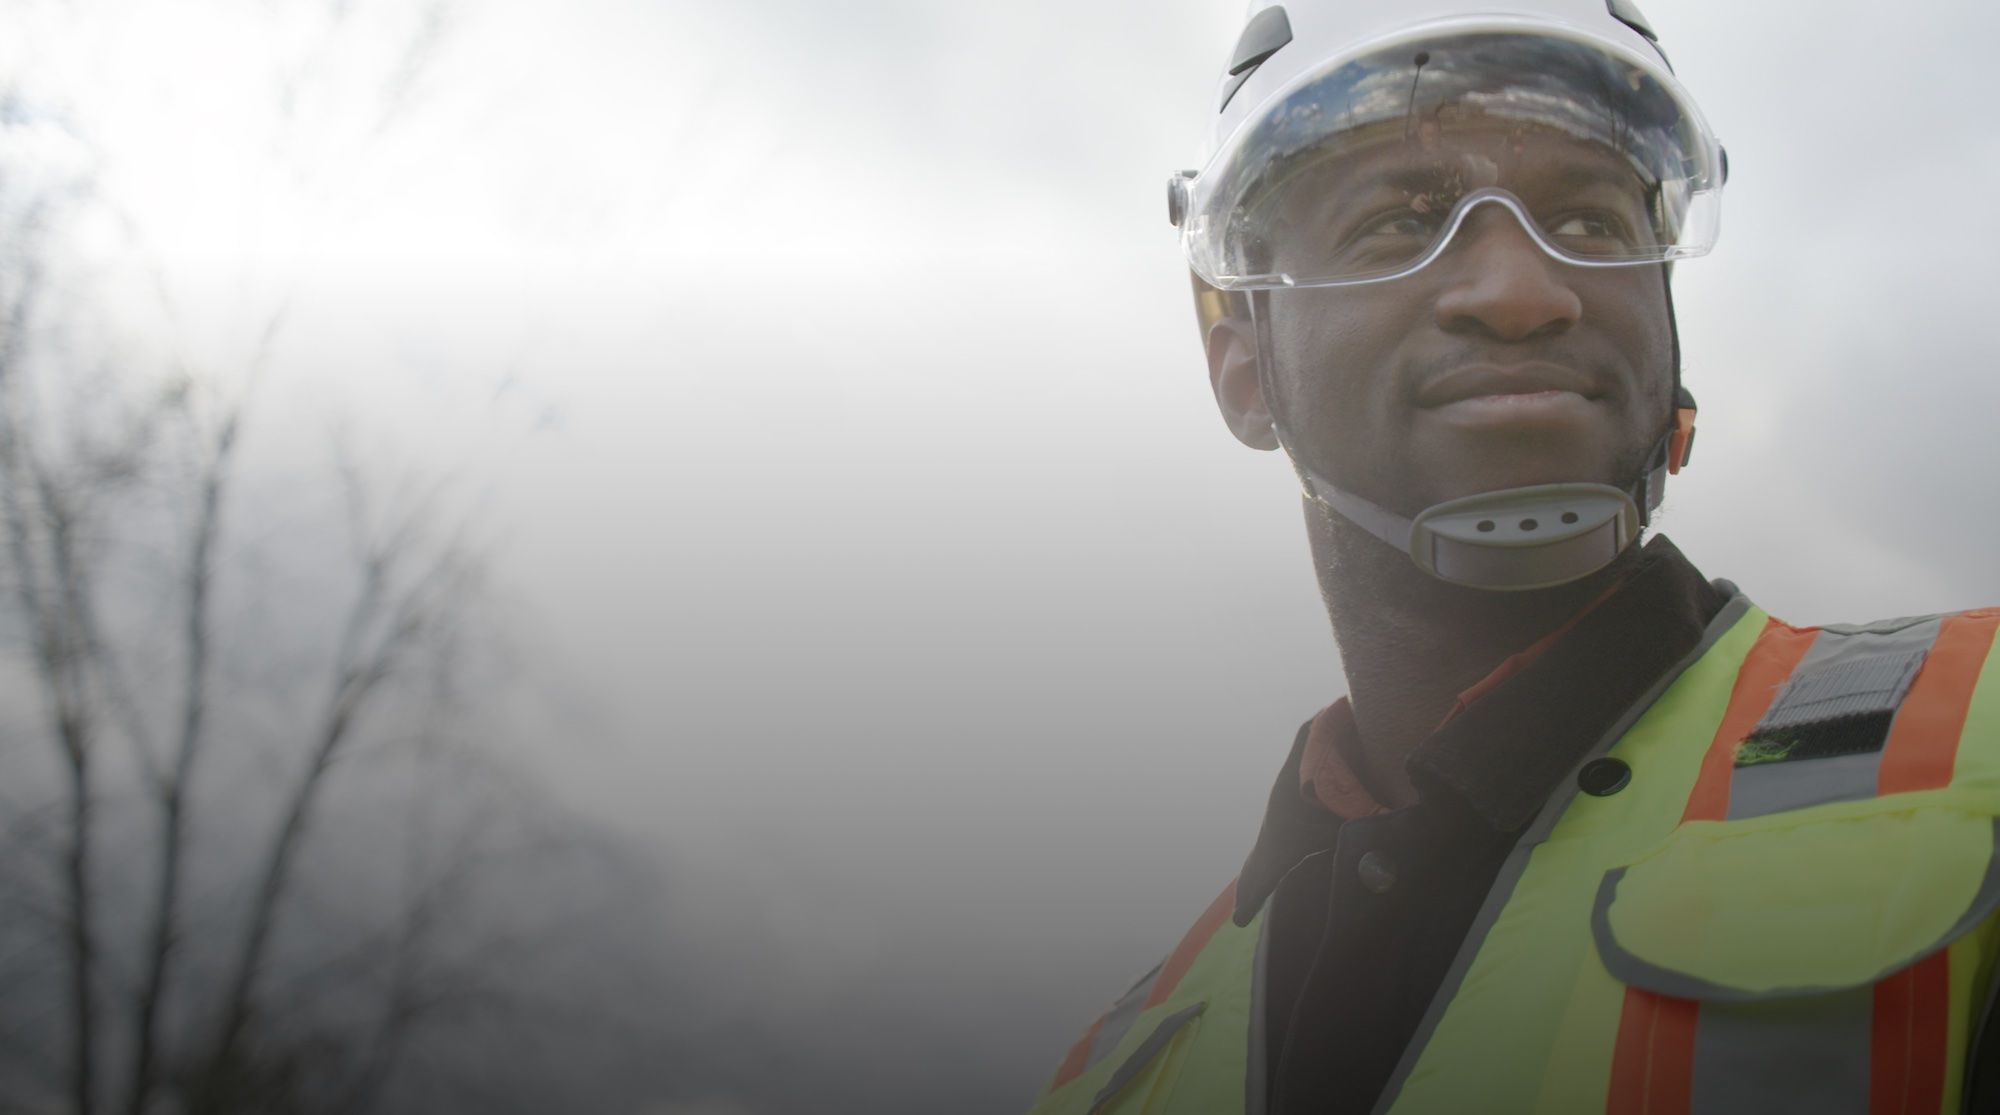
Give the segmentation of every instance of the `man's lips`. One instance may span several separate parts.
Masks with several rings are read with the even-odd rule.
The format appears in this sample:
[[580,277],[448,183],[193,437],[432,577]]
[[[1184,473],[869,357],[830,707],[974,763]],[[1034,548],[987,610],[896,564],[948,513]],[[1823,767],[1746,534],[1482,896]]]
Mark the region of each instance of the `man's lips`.
[[1543,361],[1508,365],[1479,363],[1460,365],[1431,376],[1420,383],[1414,397],[1415,404],[1422,408],[1436,408],[1471,399],[1512,396],[1531,396],[1562,393],[1593,399],[1600,395],[1598,379],[1588,373],[1562,365]]

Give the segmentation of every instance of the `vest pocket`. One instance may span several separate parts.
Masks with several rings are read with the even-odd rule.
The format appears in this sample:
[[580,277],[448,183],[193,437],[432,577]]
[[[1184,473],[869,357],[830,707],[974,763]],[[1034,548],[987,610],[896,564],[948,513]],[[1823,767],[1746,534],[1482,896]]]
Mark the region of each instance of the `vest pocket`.
[[1149,1035],[1119,1066],[1092,1099],[1087,1115],[1159,1115],[1164,1111],[1183,1060],[1199,1029],[1206,1002],[1197,1002],[1162,1019]]
[[1970,808],[1964,793],[1948,789],[1841,803],[1745,820],[1685,823],[1653,852],[1602,877],[1591,916],[1595,943],[1607,970],[1623,984],[1678,998],[1708,1001],[1753,1002],[1805,997],[1873,983],[1951,944],[2000,907],[2000,861],[1995,860],[1996,817],[1989,808]]
[[1687,822],[1648,855],[1605,874],[1591,911],[1594,942],[1607,973],[1627,987],[1611,1079],[1612,1110],[1640,1109],[1665,1096],[1697,1112],[1934,1112],[1957,1109],[1964,1049],[1986,1001],[1972,977],[1989,966],[1994,938],[1991,916],[2000,905],[2000,823],[1980,794],[1947,788],[1835,803],[1741,820]]

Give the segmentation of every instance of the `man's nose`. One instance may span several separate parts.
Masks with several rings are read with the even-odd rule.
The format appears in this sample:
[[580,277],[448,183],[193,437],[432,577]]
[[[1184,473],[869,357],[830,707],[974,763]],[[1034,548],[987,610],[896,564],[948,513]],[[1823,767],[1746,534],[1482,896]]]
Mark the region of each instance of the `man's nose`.
[[1581,320],[1581,301],[1569,284],[1571,266],[1552,258],[1535,242],[1510,209],[1488,202],[1467,213],[1445,254],[1431,265],[1444,268],[1448,279],[1435,304],[1436,321],[1447,333],[1472,334],[1510,343],[1560,334]]

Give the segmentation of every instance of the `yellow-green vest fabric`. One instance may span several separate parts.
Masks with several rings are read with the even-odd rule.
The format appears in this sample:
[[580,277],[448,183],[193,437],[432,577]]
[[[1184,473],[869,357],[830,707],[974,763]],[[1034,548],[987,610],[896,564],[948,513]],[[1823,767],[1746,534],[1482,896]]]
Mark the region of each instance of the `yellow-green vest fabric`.
[[[1988,1011],[2000,938],[2000,855],[2000,655],[1990,655],[2000,609],[1848,627],[1791,628],[1738,597],[1722,610],[1695,651],[1620,721],[1580,767],[1608,756],[1630,766],[1630,780],[1612,794],[1558,793],[1519,840],[1376,1109],[1378,1113],[1528,1112],[1663,1115],[1786,1111],[1899,1115],[1963,1111],[1968,1052]],[[1260,993],[1263,911],[1242,927],[1231,922],[1232,883],[1169,960],[1118,1001],[1073,1051],[1030,1115],[1262,1115],[1265,1068]]]

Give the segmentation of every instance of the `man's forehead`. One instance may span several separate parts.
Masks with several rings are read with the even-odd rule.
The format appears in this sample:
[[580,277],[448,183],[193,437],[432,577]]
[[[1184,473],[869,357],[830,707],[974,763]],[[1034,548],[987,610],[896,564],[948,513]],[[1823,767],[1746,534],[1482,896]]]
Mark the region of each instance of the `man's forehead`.
[[1402,124],[1391,135],[1374,128],[1369,135],[1341,135],[1290,160],[1292,167],[1267,183],[1266,199],[1307,194],[1349,193],[1385,186],[1413,189],[1435,188],[1443,178],[1467,189],[1496,185],[1524,187],[1540,185],[1578,186],[1599,183],[1644,190],[1651,180],[1630,156],[1596,140],[1573,137],[1543,126],[1488,117],[1458,121],[1434,118]]

